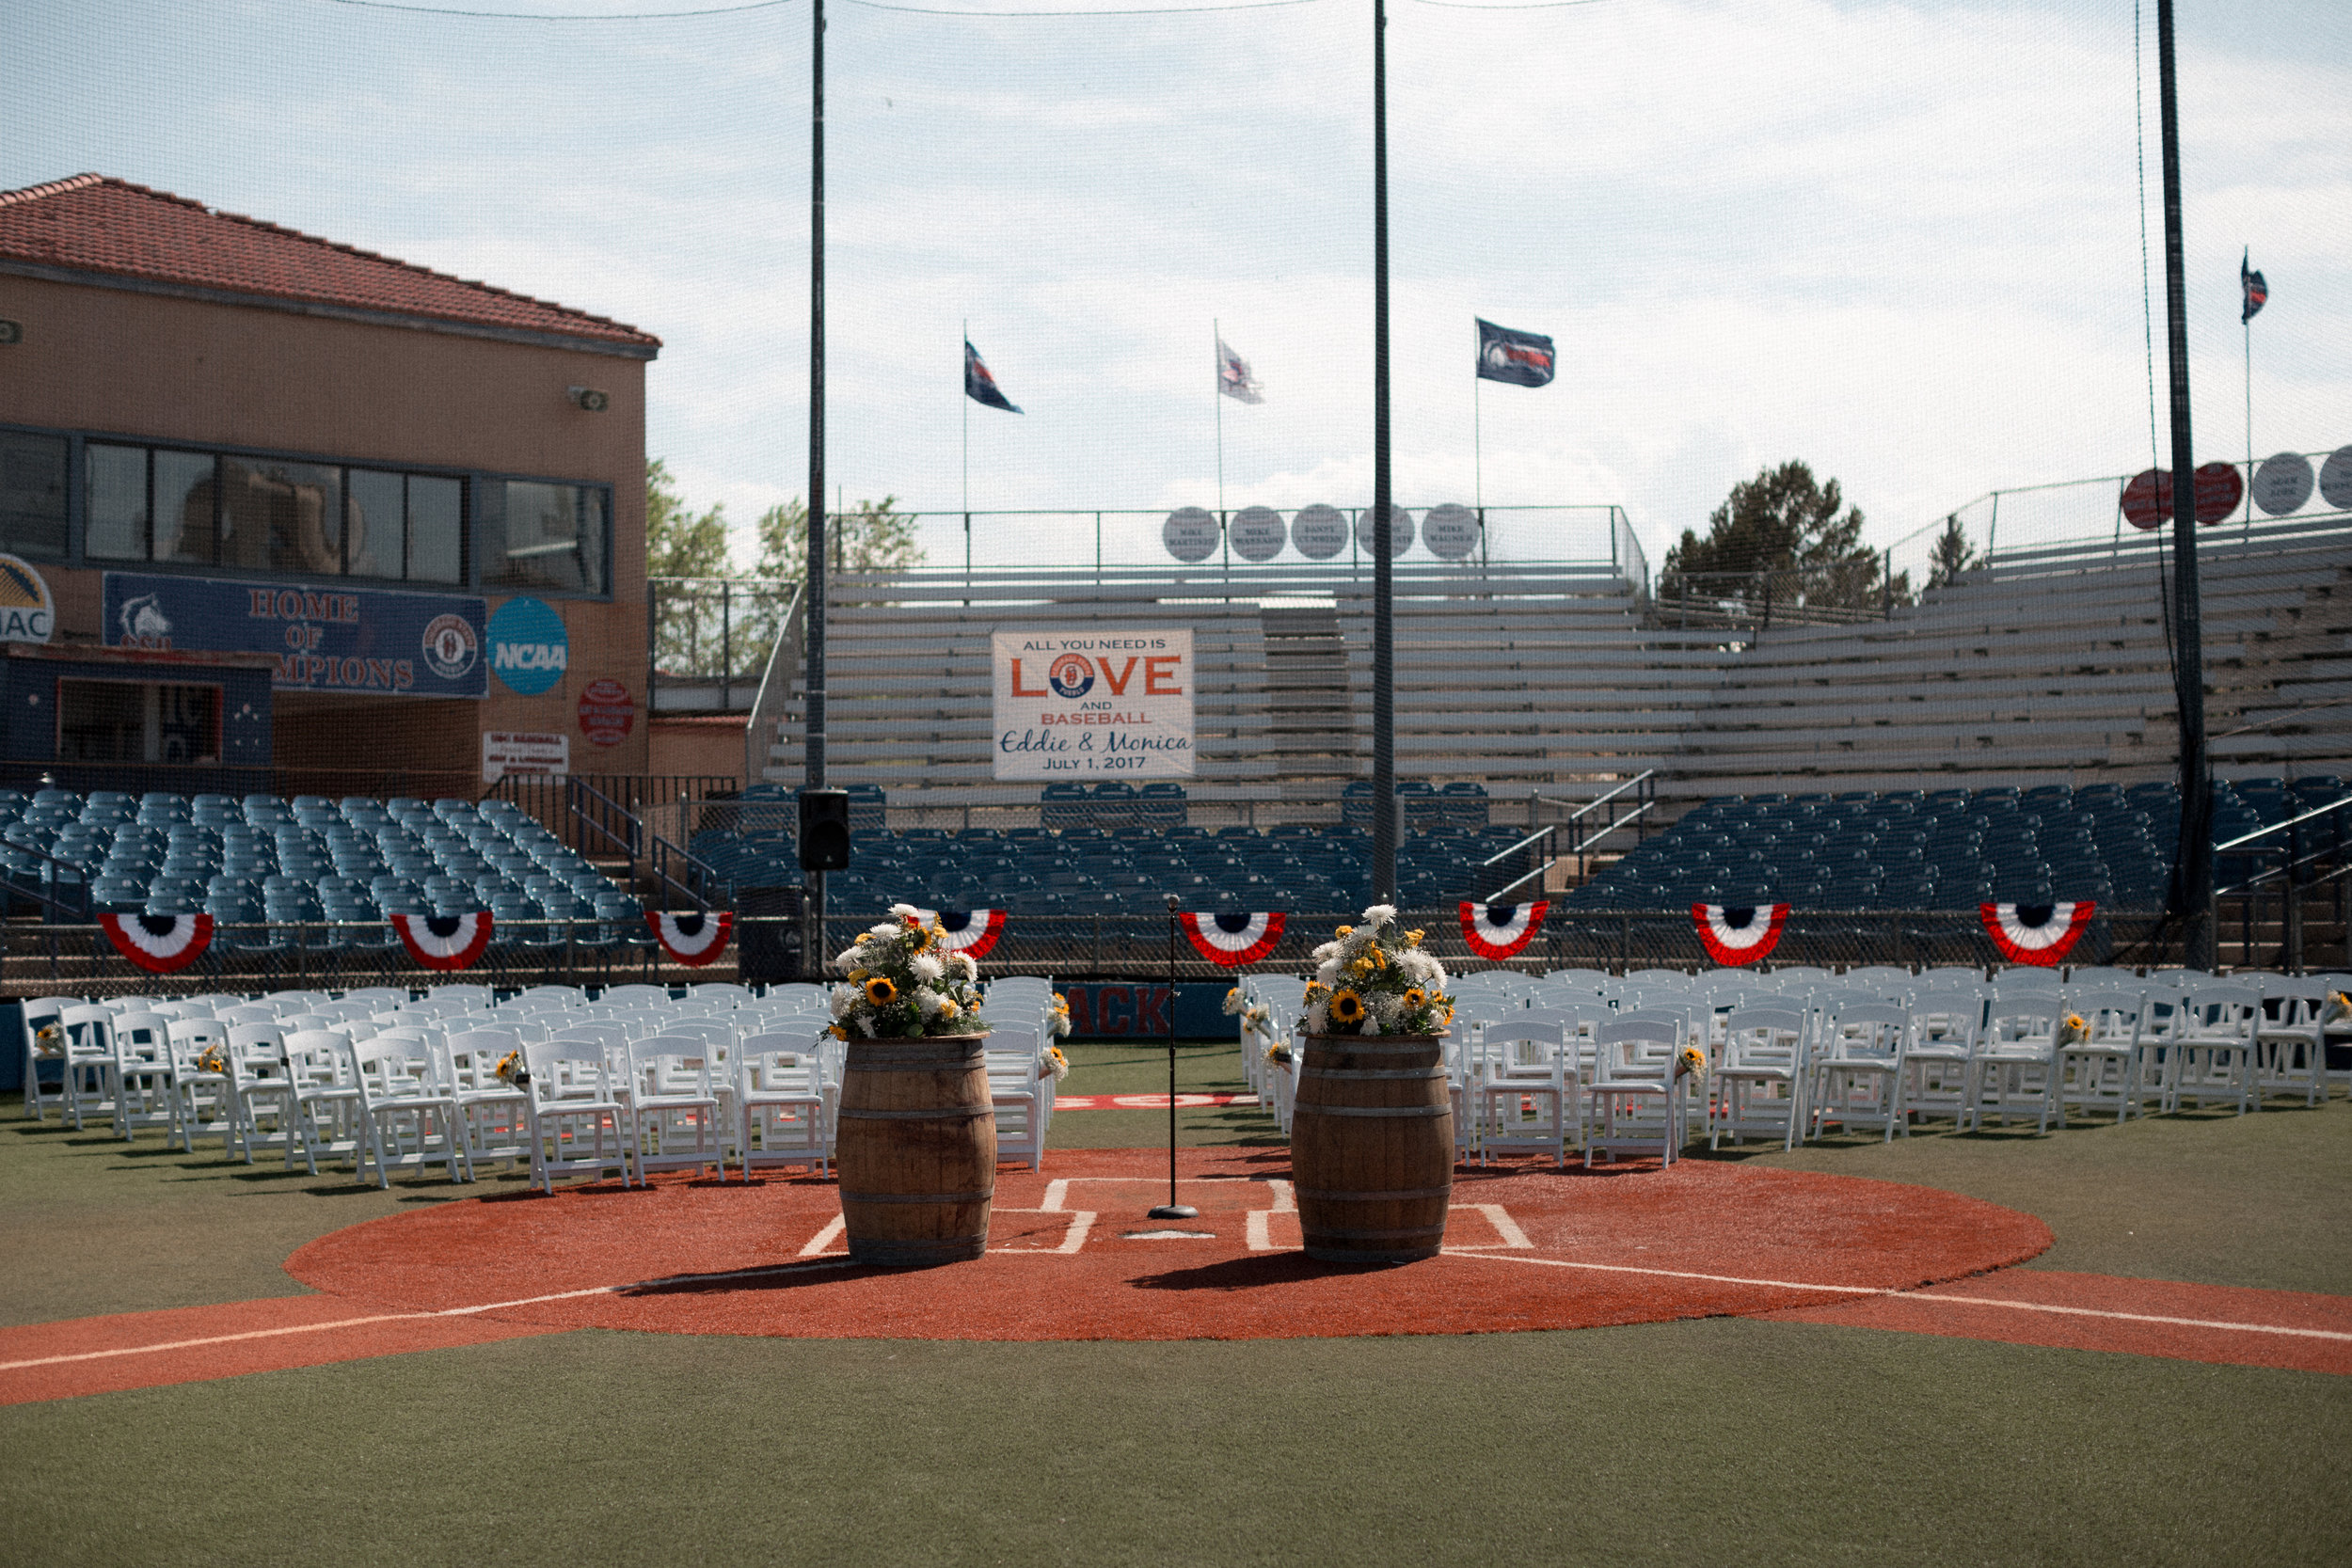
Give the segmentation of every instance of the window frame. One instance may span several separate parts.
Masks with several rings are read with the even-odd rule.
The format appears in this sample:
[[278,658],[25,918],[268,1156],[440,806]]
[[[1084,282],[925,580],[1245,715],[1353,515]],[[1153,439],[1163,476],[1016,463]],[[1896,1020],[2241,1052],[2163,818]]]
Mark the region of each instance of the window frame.
[[[223,682],[196,679],[167,680],[151,677],[102,675],[60,675],[52,682],[53,735],[52,755],[63,766],[163,767],[219,767],[226,749],[227,689]],[[69,758],[66,753],[67,719],[64,688],[69,684],[83,686],[109,686],[127,687],[141,690],[172,687],[206,689],[213,693],[209,754],[175,763],[161,758],[104,759]]]
[[[42,561],[50,569],[123,571],[218,578],[227,572],[240,578],[316,585],[340,584],[374,591],[452,594],[524,594],[555,599],[613,602],[617,486],[609,481],[380,458],[355,457],[238,444],[212,443],[95,429],[69,429],[0,420],[0,430],[65,439],[68,445],[66,482],[68,546],[66,556]],[[403,479],[403,572],[409,570],[412,544],[408,514],[410,481],[418,477],[453,480],[459,483],[461,574],[457,581],[342,574],[331,577],[278,569],[153,560],[155,511],[153,453],[159,450],[210,455],[215,460],[214,547],[217,555],[224,503],[219,477],[225,459],[248,459],[330,467],[340,470],[342,504],[348,505],[350,469],[399,474]],[[574,487],[600,495],[604,522],[599,572],[604,587],[596,592],[539,585],[521,587],[485,581],[483,486],[509,482]],[[141,449],[145,453],[145,558],[99,557],[88,554],[88,446],[95,444]],[[342,547],[344,565],[351,561],[346,515]]]

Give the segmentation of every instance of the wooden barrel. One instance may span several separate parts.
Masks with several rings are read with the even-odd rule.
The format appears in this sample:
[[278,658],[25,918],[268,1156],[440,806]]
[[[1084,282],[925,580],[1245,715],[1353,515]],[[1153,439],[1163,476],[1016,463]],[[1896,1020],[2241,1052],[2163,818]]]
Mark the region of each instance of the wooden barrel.
[[1440,1249],[1449,1205],[1454,1156],[1452,1110],[1437,1037],[1309,1037],[1295,1096],[1292,1135],[1293,1178],[1307,1254],[1325,1261],[1406,1262],[1436,1256]]
[[837,1124],[836,1161],[848,1250],[857,1262],[890,1265],[928,1265],[979,1258],[985,1249],[996,1164],[997,1136],[985,1065],[985,1035],[900,1040],[851,1040],[848,1046]]

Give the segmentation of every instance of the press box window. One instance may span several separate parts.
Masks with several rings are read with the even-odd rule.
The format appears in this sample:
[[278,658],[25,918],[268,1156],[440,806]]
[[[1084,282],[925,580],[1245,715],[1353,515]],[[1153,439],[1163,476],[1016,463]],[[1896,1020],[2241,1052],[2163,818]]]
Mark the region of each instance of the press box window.
[[91,558],[259,569],[307,577],[356,576],[453,584],[465,581],[465,483],[453,478],[92,441],[87,446],[85,553]]
[[65,679],[57,682],[58,760],[62,763],[218,764],[220,753],[222,693],[218,686]]
[[61,437],[0,431],[0,550],[33,559],[61,559],[67,554],[67,442]]
[[602,486],[516,481],[488,481],[482,483],[480,499],[485,587],[600,594],[607,592],[606,562],[609,529],[609,493]]

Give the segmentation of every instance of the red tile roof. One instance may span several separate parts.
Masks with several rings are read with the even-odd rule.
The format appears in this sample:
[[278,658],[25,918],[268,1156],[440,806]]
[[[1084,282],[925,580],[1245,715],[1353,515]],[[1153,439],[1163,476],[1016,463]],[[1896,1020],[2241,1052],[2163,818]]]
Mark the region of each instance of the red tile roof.
[[289,301],[333,306],[486,327],[658,349],[660,340],[628,325],[233,214],[110,177],[83,173],[72,178],[0,193],[0,259]]

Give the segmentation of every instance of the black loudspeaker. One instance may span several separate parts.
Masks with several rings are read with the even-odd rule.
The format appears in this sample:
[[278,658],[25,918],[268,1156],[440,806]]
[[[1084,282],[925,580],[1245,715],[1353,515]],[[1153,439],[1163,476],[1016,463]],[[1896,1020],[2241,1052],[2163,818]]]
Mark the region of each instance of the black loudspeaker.
[[744,984],[784,984],[802,980],[804,969],[804,896],[802,888],[747,889],[739,894],[736,939],[740,977]]
[[799,797],[800,823],[799,861],[803,871],[837,871],[849,868],[851,853],[849,796],[846,791],[811,789],[803,791]]

